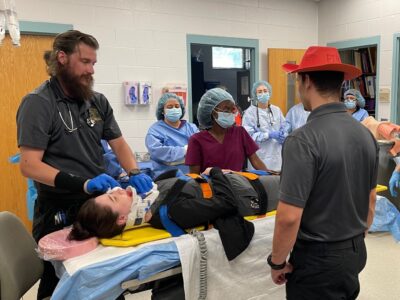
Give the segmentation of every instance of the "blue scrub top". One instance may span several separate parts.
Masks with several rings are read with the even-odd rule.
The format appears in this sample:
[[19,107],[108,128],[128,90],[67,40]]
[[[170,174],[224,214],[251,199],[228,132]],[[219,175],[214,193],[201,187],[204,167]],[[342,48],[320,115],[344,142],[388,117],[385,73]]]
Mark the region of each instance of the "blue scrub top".
[[302,103],[299,103],[288,110],[286,117],[286,121],[288,128],[287,128],[289,133],[303,126],[307,121],[308,115],[309,117],[310,112],[304,110],[304,107]]
[[172,169],[180,169],[184,174],[189,172],[189,167],[184,164],[186,152],[185,146],[187,146],[190,137],[199,131],[196,125],[181,119],[181,124],[179,128],[172,127],[162,120],[159,120],[150,127],[146,136],[145,143],[151,158],[153,165],[153,170],[156,176],[157,176],[166,171]]
[[360,122],[362,121],[370,115],[368,113],[365,109],[361,108],[360,109],[356,111],[352,114],[353,118]]

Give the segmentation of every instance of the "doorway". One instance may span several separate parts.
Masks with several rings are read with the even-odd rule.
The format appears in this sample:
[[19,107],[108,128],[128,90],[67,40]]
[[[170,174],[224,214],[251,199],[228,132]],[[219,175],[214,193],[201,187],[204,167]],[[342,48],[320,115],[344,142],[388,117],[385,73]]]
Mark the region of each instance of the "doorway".
[[9,211],[17,215],[24,224],[27,229],[31,230],[31,222],[28,217],[26,194],[27,189],[26,180],[20,172],[18,165],[9,163],[9,158],[18,152],[17,142],[16,113],[22,98],[48,78],[45,65],[43,58],[44,51],[51,49],[53,40],[55,35],[72,28],[73,25],[20,21],[21,39],[21,47],[13,47],[10,38],[7,34],[0,49],[0,70],[7,70],[0,72],[0,93],[1,106],[3,114],[0,121],[0,125],[3,129],[0,134],[2,145],[0,149],[0,167],[2,171],[2,179],[0,185],[0,193],[2,197],[0,200],[0,211]]
[[400,106],[398,103],[398,99],[400,99],[400,78],[399,74],[400,70],[400,32],[394,35],[393,49],[392,72],[392,83],[391,106],[391,113],[390,118],[391,122],[396,123],[394,124],[399,124],[400,120]]
[[370,116],[372,116],[377,119],[379,115],[378,112],[379,95],[378,91],[379,83],[379,68],[380,46],[380,36],[372,37],[339,42],[328,43],[328,46],[332,46],[338,49],[342,62],[353,65],[362,70],[362,75],[355,79],[348,81],[344,81],[342,93],[350,88],[359,90],[365,99],[365,108]]
[[252,85],[255,80],[258,80],[258,52],[258,40],[221,37],[215,37],[192,35],[187,35],[187,41],[188,63],[188,92],[189,90],[188,104],[189,120],[198,126],[197,115],[197,109],[201,96],[208,90],[216,87],[220,87],[227,90],[233,97],[237,103],[238,107],[243,111],[250,105],[249,99]]

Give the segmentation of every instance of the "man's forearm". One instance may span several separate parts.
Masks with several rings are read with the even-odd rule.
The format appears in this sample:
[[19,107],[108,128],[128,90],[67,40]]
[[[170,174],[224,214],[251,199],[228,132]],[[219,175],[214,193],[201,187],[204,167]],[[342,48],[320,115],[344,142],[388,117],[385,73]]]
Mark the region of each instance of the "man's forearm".
[[54,181],[56,176],[59,172],[59,170],[47,164],[42,161],[44,150],[37,149],[28,147],[20,147],[21,154],[20,165],[20,169],[23,176],[30,178],[36,181],[50,186],[54,186]]
[[376,189],[374,189],[370,191],[369,200],[369,206],[367,222],[367,228],[369,229],[373,221],[375,211],[376,197]]
[[111,141],[109,143],[115,154],[120,164],[125,171],[128,172],[133,169],[137,169],[138,167],[135,157],[131,149],[124,139],[121,137],[116,143]]
[[272,261],[276,264],[280,264],[285,261],[294,244],[296,240],[301,218],[302,213],[302,209],[297,207],[292,206],[281,202],[279,202],[277,212],[274,233],[272,252]]

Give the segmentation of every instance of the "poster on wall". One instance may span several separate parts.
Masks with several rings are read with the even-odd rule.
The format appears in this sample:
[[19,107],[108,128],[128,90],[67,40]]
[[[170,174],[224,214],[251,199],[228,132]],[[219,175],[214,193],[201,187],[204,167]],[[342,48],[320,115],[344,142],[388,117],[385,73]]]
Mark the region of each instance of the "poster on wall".
[[183,101],[185,106],[186,106],[187,100],[187,85],[185,84],[181,84],[171,83],[166,85],[166,91],[167,89],[169,93],[173,93],[182,98]]
[[128,105],[134,105],[139,104],[139,82],[133,81],[125,81],[124,83],[123,81],[124,89],[124,94],[125,104]]
[[139,104],[147,105],[151,103],[152,97],[152,87],[151,82],[140,82],[140,91]]

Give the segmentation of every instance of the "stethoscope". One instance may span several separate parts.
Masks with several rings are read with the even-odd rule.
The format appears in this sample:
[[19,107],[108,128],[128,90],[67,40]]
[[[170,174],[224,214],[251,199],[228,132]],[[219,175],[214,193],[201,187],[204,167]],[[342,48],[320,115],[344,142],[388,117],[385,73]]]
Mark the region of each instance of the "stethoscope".
[[[273,112],[270,106],[268,106],[268,110],[267,114],[270,126],[272,127],[276,122],[274,121],[274,117]],[[260,122],[259,112],[258,101],[252,98],[248,98],[248,101],[254,101],[256,102],[256,106],[257,110],[256,109],[257,123],[257,128],[259,128],[261,127]]]
[[[68,113],[70,118],[70,124],[69,126],[63,117],[58,105],[58,102],[56,105],[60,118],[68,133],[72,133],[77,130],[78,130],[79,127],[74,127],[74,121],[70,107],[68,103],[65,103],[68,109]],[[86,122],[88,126],[92,128],[95,126],[96,122],[96,120],[92,119],[87,110],[86,114],[88,115],[86,119]]]
[[65,127],[67,132],[70,133],[72,133],[78,129],[78,127],[75,127],[74,129],[74,124],[72,115],[70,107],[68,103],[66,103],[66,107],[67,106],[70,118],[70,121],[71,127],[69,126],[68,125],[65,121],[59,108],[58,103],[56,104],[59,115],[61,120]]

